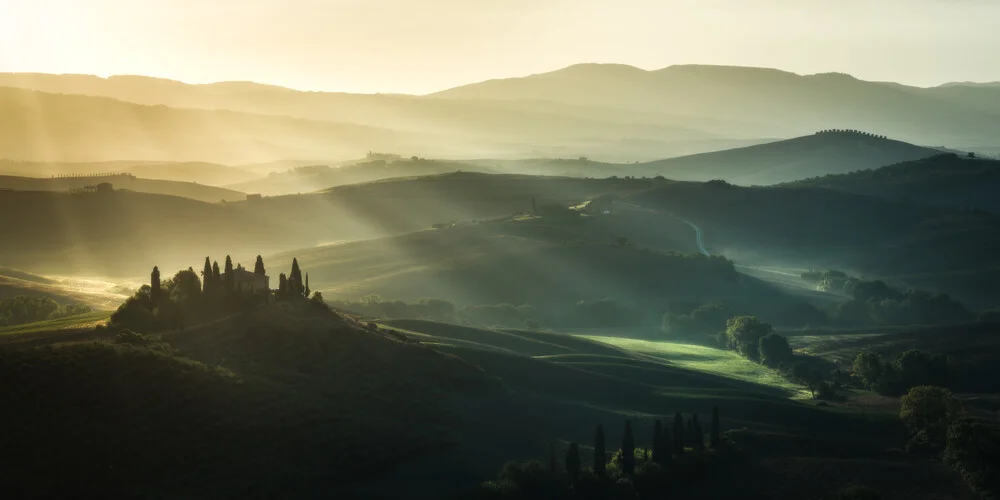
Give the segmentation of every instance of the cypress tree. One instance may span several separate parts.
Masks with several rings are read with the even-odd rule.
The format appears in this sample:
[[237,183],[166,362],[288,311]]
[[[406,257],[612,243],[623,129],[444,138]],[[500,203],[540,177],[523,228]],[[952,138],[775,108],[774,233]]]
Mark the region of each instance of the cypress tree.
[[225,264],[225,283],[224,285],[227,292],[233,292],[235,283],[234,276],[234,271],[232,262],[231,257],[227,254]]
[[692,422],[694,448],[697,450],[702,451],[705,449],[703,430],[697,415],[692,416],[693,424]]
[[594,465],[593,469],[595,474],[599,477],[605,477],[606,469],[605,461],[606,457],[605,444],[605,438],[603,428],[603,426],[599,424],[596,429],[595,434],[594,457]]
[[713,406],[712,417],[710,432],[710,446],[714,449],[718,448],[720,444],[720,419],[718,406]]
[[653,455],[652,457],[654,462],[659,463],[663,462],[663,455],[664,451],[663,446],[663,435],[662,422],[658,419],[654,423],[654,428],[652,445]]
[[292,268],[290,273],[287,278],[288,282],[288,287],[287,291],[290,297],[302,296],[304,289],[302,275],[296,258],[293,258]]
[[213,285],[212,286],[213,291],[218,291],[221,286],[221,274],[219,266],[217,261],[213,261],[212,274]]
[[288,281],[285,274],[281,273],[279,276],[279,286],[277,294],[278,298],[284,298],[288,291]]
[[150,297],[152,302],[154,306],[160,301],[161,291],[160,273],[158,267],[154,266],[151,276],[150,284],[151,288]]
[[669,463],[671,459],[671,456],[674,451],[670,434],[669,430],[663,428],[661,435],[661,439],[662,439],[660,447],[662,451],[661,456],[661,465],[664,464]]
[[211,263],[209,257],[206,257],[204,267],[202,272],[203,286],[203,295],[210,295],[214,289],[212,287],[213,281],[212,277],[213,275]]
[[255,264],[254,273],[260,275],[266,275],[264,264],[261,256],[258,254]]
[[674,453],[677,457],[683,455],[684,451],[684,425],[683,418],[680,412],[677,412],[674,417],[673,432],[673,443]]
[[579,478],[581,470],[581,463],[578,446],[576,443],[570,443],[565,460],[565,464],[566,470],[571,480],[575,482]]
[[311,290],[310,292],[309,281],[309,276],[307,272],[305,276],[305,281],[304,296],[308,298],[310,296]]
[[633,475],[635,470],[635,446],[633,434],[630,421],[626,420],[624,435],[621,449],[622,453],[622,469],[625,474],[629,475]]

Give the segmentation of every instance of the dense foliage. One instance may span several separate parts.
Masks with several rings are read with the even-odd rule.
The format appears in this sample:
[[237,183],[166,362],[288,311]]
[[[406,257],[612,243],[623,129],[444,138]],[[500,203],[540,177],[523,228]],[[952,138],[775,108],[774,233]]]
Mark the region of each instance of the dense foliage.
[[952,371],[947,357],[939,354],[931,354],[912,349],[898,354],[892,362],[885,362],[875,353],[868,350],[860,352],[855,358],[852,365],[853,373],[866,388],[888,395],[899,395],[913,387],[929,385],[948,386],[952,379]]
[[70,304],[60,305],[52,299],[40,297],[33,297],[22,295],[18,295],[13,297],[0,300],[0,326],[16,325],[77,315],[91,312],[91,307],[80,304]]

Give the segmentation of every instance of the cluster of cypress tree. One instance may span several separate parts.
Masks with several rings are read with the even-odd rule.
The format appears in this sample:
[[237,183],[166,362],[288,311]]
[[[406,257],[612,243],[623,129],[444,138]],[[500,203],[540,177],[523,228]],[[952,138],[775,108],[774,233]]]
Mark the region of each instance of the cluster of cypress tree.
[[[652,456],[645,456],[662,467],[667,465],[674,458],[683,456],[687,448],[684,443],[690,443],[690,448],[699,452],[706,451],[705,436],[697,415],[692,415],[686,422],[679,411],[674,417],[672,434],[665,430],[661,421],[655,420],[652,439]],[[635,441],[630,421],[626,421],[624,435],[621,448],[621,469],[624,474],[630,476],[634,475],[636,467],[635,450]],[[603,426],[599,424],[595,430],[593,473],[600,478],[607,474],[605,437]],[[570,443],[565,459],[565,468],[571,480],[576,481],[582,472],[578,444]],[[721,446],[719,407],[713,407],[708,447],[717,449]]]
[[311,293],[309,286],[308,272],[304,279],[296,258],[293,259],[291,272],[287,276],[283,272],[279,276],[279,287],[276,293],[277,297],[283,299],[287,299],[308,298]]

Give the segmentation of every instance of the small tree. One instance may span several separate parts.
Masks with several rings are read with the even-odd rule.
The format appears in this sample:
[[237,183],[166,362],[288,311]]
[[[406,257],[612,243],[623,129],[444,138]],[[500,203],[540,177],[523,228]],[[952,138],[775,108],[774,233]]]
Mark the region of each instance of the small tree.
[[622,469],[625,474],[630,476],[634,475],[635,469],[635,444],[631,425],[630,421],[626,421],[624,435],[622,445]]
[[304,296],[308,297],[310,294],[309,280],[309,276],[306,272],[305,279]]
[[758,351],[760,362],[769,367],[774,368],[783,363],[790,361],[793,357],[793,352],[787,340],[784,336],[775,333],[771,333],[759,339],[758,344]]
[[683,455],[684,451],[684,421],[681,413],[677,412],[674,417],[673,430],[673,441],[674,455],[679,456]]
[[710,434],[710,446],[714,449],[718,448],[720,444],[720,423],[719,406],[713,406]]
[[577,481],[581,472],[581,462],[577,443],[570,443],[565,460],[565,464],[566,470],[570,478],[573,482]]
[[256,258],[254,273],[260,275],[266,275],[264,264],[261,256],[259,254]]
[[883,374],[883,365],[878,356],[874,352],[866,350],[859,353],[853,361],[852,370],[855,375],[860,379],[865,387],[869,389],[876,385]]
[[603,426],[599,424],[596,429],[595,434],[594,457],[594,461],[593,472],[599,477],[605,476],[606,468],[605,459],[606,461],[605,438],[603,428]]

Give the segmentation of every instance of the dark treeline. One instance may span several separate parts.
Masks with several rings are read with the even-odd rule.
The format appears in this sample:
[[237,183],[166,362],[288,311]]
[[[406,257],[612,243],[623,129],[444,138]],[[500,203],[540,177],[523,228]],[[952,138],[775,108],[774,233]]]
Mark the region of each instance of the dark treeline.
[[595,429],[591,466],[585,468],[580,444],[569,443],[563,456],[556,456],[555,446],[551,447],[547,465],[541,461],[509,462],[501,468],[495,480],[487,482],[461,498],[490,499],[604,499],[663,498],[712,479],[714,475],[725,472],[733,464],[746,459],[746,455],[721,429],[719,408],[714,407],[707,433],[696,414],[686,418],[679,412],[665,426],[663,421],[657,419],[651,429],[636,429],[626,420],[621,444],[609,456],[604,427],[600,424]]
[[901,290],[891,286],[880,280],[868,280],[852,277],[841,271],[830,270],[825,272],[811,271],[802,274],[803,279],[816,284],[817,289],[847,296],[848,300],[840,304],[832,311],[831,318],[834,323],[843,326],[892,325],[931,325],[960,323],[970,321],[975,317],[964,305],[956,301],[946,294],[935,294],[915,289]]

